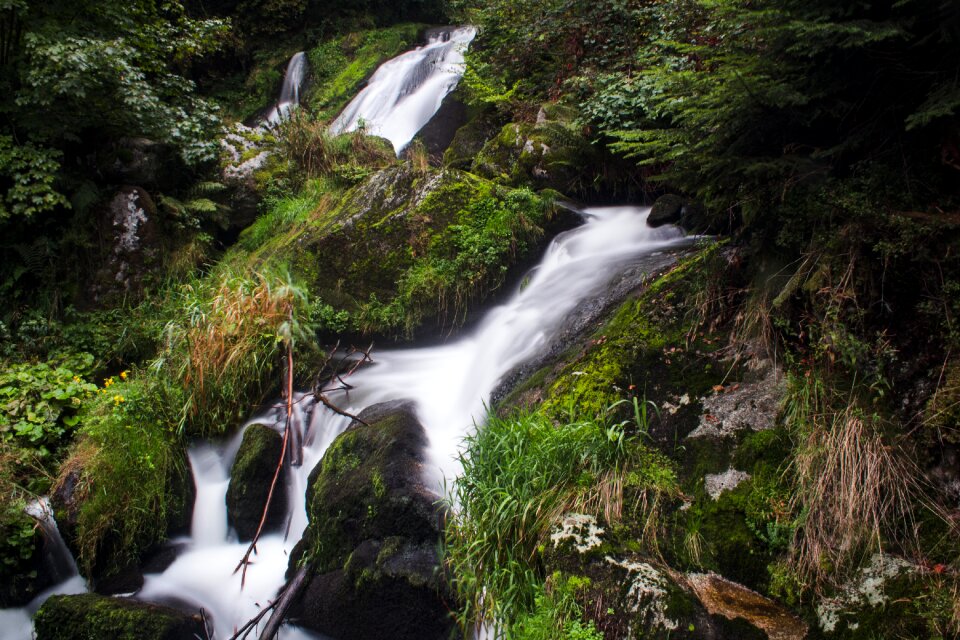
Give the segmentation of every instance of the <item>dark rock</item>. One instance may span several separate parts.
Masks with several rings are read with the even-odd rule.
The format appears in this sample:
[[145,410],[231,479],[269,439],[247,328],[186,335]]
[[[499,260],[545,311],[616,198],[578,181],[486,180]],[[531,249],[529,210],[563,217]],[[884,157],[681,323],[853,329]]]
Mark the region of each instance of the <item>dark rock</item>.
[[22,510],[14,506],[0,513],[0,609],[25,605],[42,591],[55,583],[51,569],[45,561],[47,554],[47,540],[33,518]]
[[650,227],[658,227],[667,224],[676,224],[680,221],[685,202],[683,198],[679,196],[668,194],[658,198],[651,209],[647,222]]
[[492,111],[484,111],[479,113],[458,129],[444,152],[443,163],[452,168],[469,170],[475,159],[488,141],[499,133],[503,125]]
[[[282,435],[265,425],[255,424],[247,428],[230,474],[230,481],[226,496],[229,521],[236,530],[241,541],[251,540],[255,534],[260,521],[283,445]],[[267,516],[265,531],[282,527],[287,501],[285,489],[282,481],[278,481]]]
[[713,222],[709,217],[706,209],[702,204],[690,201],[686,201],[683,206],[681,213],[679,224],[685,230],[692,233],[714,233],[717,231]]
[[133,186],[120,189],[101,213],[102,236],[113,240],[107,248],[103,263],[93,279],[91,289],[93,301],[102,304],[135,299],[142,293],[145,282],[160,264],[162,236],[159,225],[156,205],[148,192],[140,187]]
[[207,637],[201,617],[184,613],[172,608],[124,598],[114,598],[92,594],[53,596],[38,611],[35,618],[36,640],[88,640],[92,638],[109,638],[113,640],[190,640]]
[[294,572],[304,554],[316,569],[291,609],[291,617],[298,624],[337,638],[365,639],[448,638],[453,630],[449,591],[443,580],[438,549],[442,531],[443,509],[438,504],[440,497],[424,485],[422,466],[427,439],[410,402],[391,402],[368,408],[359,417],[368,424],[354,423],[334,442],[311,476],[307,499],[310,524],[301,543],[291,556],[289,574]]
[[417,134],[431,158],[438,158],[442,156],[453,140],[458,131],[467,121],[467,108],[461,99],[459,93],[455,91],[444,98],[438,111]]
[[137,184],[153,189],[163,190],[173,188],[187,172],[183,160],[172,146],[164,144],[144,138],[121,138],[100,159],[100,166],[105,178],[116,184]]

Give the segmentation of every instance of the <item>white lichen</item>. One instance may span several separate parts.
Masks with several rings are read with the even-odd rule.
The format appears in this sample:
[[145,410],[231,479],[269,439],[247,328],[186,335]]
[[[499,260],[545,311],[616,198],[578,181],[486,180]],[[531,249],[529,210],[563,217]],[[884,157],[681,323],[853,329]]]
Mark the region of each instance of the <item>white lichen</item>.
[[705,487],[706,492],[713,500],[717,500],[724,491],[733,490],[741,483],[749,479],[750,475],[745,472],[731,468],[719,474],[709,474],[704,477]]
[[126,202],[114,209],[115,213],[113,224],[115,228],[120,227],[115,248],[115,253],[132,253],[138,250],[140,243],[138,232],[141,225],[147,222],[147,215],[144,209],[139,206],[139,193],[134,190],[122,195]]
[[573,513],[566,515],[550,537],[555,548],[565,541],[572,540],[573,546],[580,554],[602,545],[601,535],[606,531],[597,525],[596,518],[589,515]]
[[[885,592],[885,584],[890,580],[904,573],[916,571],[916,567],[903,559],[877,552],[871,559],[870,563],[861,569],[856,576],[846,583],[835,596],[822,600],[816,607],[819,625],[827,633],[835,631],[844,614],[852,613],[866,606],[877,607],[886,603],[889,599]],[[855,629],[856,622],[847,622],[848,628]]]
[[641,614],[649,625],[671,631],[678,628],[678,622],[669,618],[667,614],[668,602],[667,581],[663,574],[650,564],[642,562],[625,560],[619,560],[607,555],[604,559],[609,563],[625,570],[631,583],[627,596],[628,600],[628,610],[632,613]]

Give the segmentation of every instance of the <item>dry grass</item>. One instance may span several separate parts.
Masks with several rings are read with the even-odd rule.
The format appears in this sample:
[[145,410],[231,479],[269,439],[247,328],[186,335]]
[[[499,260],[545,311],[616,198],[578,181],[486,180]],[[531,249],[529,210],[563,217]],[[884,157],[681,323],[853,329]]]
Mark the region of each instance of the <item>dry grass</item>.
[[788,408],[787,418],[798,434],[799,441],[791,469],[797,487],[791,507],[802,515],[793,550],[793,562],[799,573],[811,584],[817,587],[844,579],[867,554],[891,549],[915,557],[920,550],[916,534],[917,509],[930,506],[920,479],[922,475],[902,450],[885,442],[880,430],[881,422],[874,416],[868,416],[849,399],[839,410],[832,407],[820,381],[810,374],[801,390],[794,389],[793,406]]
[[388,144],[359,132],[352,132],[336,136],[329,134],[326,122],[313,120],[301,112],[297,112],[289,119],[284,121],[280,134],[285,157],[289,158],[299,170],[304,178],[318,177],[329,174],[339,165],[349,165],[379,168],[385,167],[397,160]]

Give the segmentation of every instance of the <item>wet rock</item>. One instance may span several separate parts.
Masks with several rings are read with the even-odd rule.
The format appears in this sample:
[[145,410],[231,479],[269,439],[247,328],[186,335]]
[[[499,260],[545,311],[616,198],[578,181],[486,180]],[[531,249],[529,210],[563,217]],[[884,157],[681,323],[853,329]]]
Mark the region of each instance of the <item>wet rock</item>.
[[98,271],[91,286],[91,294],[95,302],[104,304],[115,301],[136,299],[142,292],[145,282],[160,262],[162,236],[159,225],[156,206],[149,193],[141,187],[124,187],[115,194],[103,211],[101,224],[104,228],[104,237],[112,239],[102,266]]
[[316,568],[291,609],[290,617],[298,624],[331,636],[361,640],[385,638],[448,638],[454,627],[449,616],[451,596],[443,578],[438,550],[442,532],[443,508],[439,506],[440,496],[425,486],[422,467],[427,439],[410,402],[393,402],[372,406],[358,416],[367,424],[355,422],[334,442],[312,474],[307,499],[310,523],[303,539],[292,555],[288,573],[293,573],[303,557]]
[[770,640],[802,640],[807,636],[808,628],[806,624],[779,604],[745,587],[713,573],[691,573],[686,575],[686,582],[711,615],[720,615],[731,620],[742,619],[747,621],[756,628],[764,631]]
[[[283,445],[283,438],[279,433],[264,425],[254,424],[246,429],[230,474],[230,480],[226,495],[229,522],[236,530],[241,541],[251,540],[255,534],[260,521]],[[265,531],[281,528],[286,511],[287,497],[282,477],[277,483],[265,524]]]
[[681,197],[676,195],[668,194],[657,199],[652,207],[647,220],[648,225],[652,227],[658,227],[667,224],[677,224],[680,220],[685,200]]
[[185,613],[172,608],[138,601],[126,598],[115,598],[92,594],[53,596],[38,611],[35,618],[36,640],[88,640],[92,638],[109,638],[113,640],[190,640],[207,637],[201,617]]
[[432,159],[442,157],[444,153],[451,144],[459,130],[465,123],[468,117],[467,108],[458,92],[454,91],[445,97],[436,113],[418,133],[416,137],[421,140]]

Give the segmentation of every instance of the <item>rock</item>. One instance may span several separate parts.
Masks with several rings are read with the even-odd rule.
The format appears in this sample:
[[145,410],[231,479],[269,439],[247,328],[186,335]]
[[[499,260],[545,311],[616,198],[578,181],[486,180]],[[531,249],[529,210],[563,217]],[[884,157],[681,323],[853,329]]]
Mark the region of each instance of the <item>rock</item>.
[[307,499],[310,523],[303,539],[292,555],[288,572],[292,574],[305,555],[316,568],[291,608],[290,617],[298,624],[332,637],[358,639],[448,638],[454,627],[449,615],[451,596],[442,576],[438,547],[442,534],[443,508],[437,505],[440,497],[424,485],[422,473],[426,435],[409,402],[392,402],[368,408],[359,417],[369,424],[354,423],[334,442],[311,476]]
[[685,200],[681,197],[676,195],[668,194],[657,199],[653,205],[647,220],[648,225],[655,228],[667,224],[676,224],[680,221]]
[[809,626],[779,604],[745,587],[712,573],[690,573],[686,575],[686,582],[711,615],[721,615],[731,620],[742,619],[747,621],[756,628],[764,631],[770,640],[803,640],[807,635]]
[[92,594],[54,596],[47,600],[37,613],[35,619],[36,640],[88,640],[92,638],[109,638],[113,640],[190,640],[207,637],[201,617],[197,615],[190,615],[169,607],[142,602],[126,598],[115,598]]
[[[229,522],[236,530],[241,541],[249,541],[256,534],[283,445],[283,438],[279,433],[268,427],[260,424],[253,424],[246,429],[230,474],[230,480],[226,495]],[[283,527],[287,501],[285,487],[281,477],[277,483],[267,516],[265,530],[274,530]]]
[[156,205],[148,192],[141,187],[131,186],[119,190],[100,214],[104,237],[112,239],[102,267],[97,271],[91,286],[93,301],[102,304],[124,300],[129,302],[141,295],[146,280],[160,264],[162,236],[159,225]]
[[526,186],[538,189],[551,189],[568,194],[584,193],[587,187],[592,185],[592,179],[584,173],[583,168],[599,166],[599,153],[571,123],[548,120],[540,124],[513,123],[505,125],[498,135],[487,142],[476,156],[471,166],[473,172],[486,178],[514,186]]
[[445,165],[449,167],[464,170],[469,170],[478,154],[480,153],[487,141],[496,136],[502,127],[502,122],[498,123],[495,113],[488,111],[480,113],[458,129],[444,152],[443,160]]
[[465,124],[468,116],[466,107],[458,91],[454,91],[444,98],[439,109],[417,134],[432,159],[442,157],[461,127]]
[[45,562],[46,540],[34,519],[14,504],[0,512],[0,609],[25,605],[42,591],[54,584],[54,580]]
[[762,377],[755,382],[746,382],[717,391],[712,395],[702,398],[703,411],[698,427],[686,436],[689,438],[712,437],[729,437],[745,430],[758,431],[771,428],[774,424],[786,388],[784,374],[770,361],[764,361],[758,365],[762,370]]
[[100,159],[100,168],[107,180],[116,184],[137,184],[152,189],[168,190],[176,187],[187,172],[184,162],[174,148],[168,145],[144,138],[131,137],[118,140]]

